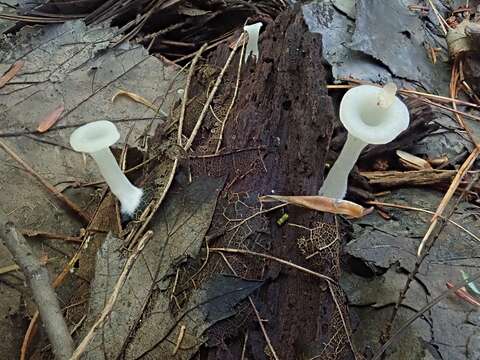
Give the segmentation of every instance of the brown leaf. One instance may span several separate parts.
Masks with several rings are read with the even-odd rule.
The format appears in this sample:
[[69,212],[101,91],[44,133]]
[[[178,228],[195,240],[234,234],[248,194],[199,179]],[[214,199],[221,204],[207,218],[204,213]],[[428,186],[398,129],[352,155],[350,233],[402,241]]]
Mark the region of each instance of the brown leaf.
[[50,129],[59,119],[64,110],[64,106],[62,105],[43,118],[39,123],[37,130],[39,133],[43,133]]
[[349,201],[334,199],[322,196],[292,196],[272,195],[260,196],[260,201],[266,202],[275,201],[281,201],[286,203],[303,207],[310,209],[319,211],[345,215],[354,218],[360,218],[372,212],[373,208],[369,208],[367,209],[355,203]]
[[23,67],[24,63],[23,61],[18,61],[13,64],[5,74],[1,77],[0,78],[0,88],[1,88],[7,84],[21,69]]
[[120,90],[113,96],[111,101],[114,102],[118,96],[125,96],[138,103],[140,103],[156,111],[158,110],[156,106],[152,103],[146,99],[142,97],[141,96],[131,92]]

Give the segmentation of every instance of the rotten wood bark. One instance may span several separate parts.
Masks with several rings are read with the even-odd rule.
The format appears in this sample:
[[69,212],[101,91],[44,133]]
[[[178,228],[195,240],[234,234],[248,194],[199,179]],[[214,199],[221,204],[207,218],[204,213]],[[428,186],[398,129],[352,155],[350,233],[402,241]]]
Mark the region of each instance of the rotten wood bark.
[[[384,171],[364,172],[360,172],[360,175],[368,179],[369,185],[378,190],[381,189],[389,189],[407,187],[423,186],[436,187],[440,189],[448,188],[449,185],[457,173],[457,170],[442,170],[431,169],[427,170],[403,171]],[[473,186],[471,191],[474,192],[479,190],[477,186]]]
[[9,222],[5,213],[0,208],[0,238],[8,249],[23,272],[27,283],[32,292],[34,298],[39,310],[40,315],[49,339],[52,345],[53,351],[55,358],[60,360],[69,359],[73,351],[73,341],[63,315],[56,295],[52,287],[47,269],[40,262],[36,257],[24,237],[15,228],[13,223]]
[[407,186],[443,185],[449,184],[458,171],[454,170],[436,170],[401,171],[384,171],[364,172],[360,172],[360,174],[368,179],[370,185],[376,189],[389,188],[393,188]]
[[[238,222],[260,211],[258,196],[272,193],[284,195],[315,195],[322,183],[325,161],[333,128],[334,112],[326,87],[326,71],[322,64],[321,36],[309,32],[300,14],[288,10],[270,24],[261,37],[259,58],[256,64],[249,58],[247,66],[243,68],[238,100],[225,128],[223,154],[215,157],[191,158],[192,175],[227,176],[226,185],[220,198],[212,225],[210,247],[232,247],[267,253],[337,279],[339,275],[339,259],[341,239],[336,240],[327,250],[309,258],[308,242],[323,241],[336,229],[331,216],[326,217],[313,211],[290,206],[282,210],[256,216],[245,222]],[[341,292],[336,288],[336,305],[325,282],[291,268],[251,256],[226,254],[228,261],[240,276],[266,280],[259,295],[253,297],[274,349],[280,359],[293,359],[313,357],[343,359],[351,356],[349,344],[339,325],[339,317],[348,318],[345,308],[341,308]],[[247,303],[244,312],[224,325],[217,326],[208,334],[217,347],[206,348],[200,355],[200,359],[239,359],[245,350],[245,359],[266,359],[271,355],[259,326]],[[234,62],[213,107],[219,117],[222,103],[228,105],[234,91],[238,58]],[[218,254],[211,254],[204,272],[230,272]],[[225,46],[219,48],[207,62],[221,69],[231,50]],[[196,156],[202,148],[207,155],[212,152],[210,131],[205,131],[195,145]],[[289,216],[289,224],[280,227],[275,221],[286,211]],[[248,331],[248,340],[244,350],[244,339]],[[329,229],[324,234],[317,229]],[[219,236],[219,229],[227,229]],[[302,225],[303,229],[292,225]]]

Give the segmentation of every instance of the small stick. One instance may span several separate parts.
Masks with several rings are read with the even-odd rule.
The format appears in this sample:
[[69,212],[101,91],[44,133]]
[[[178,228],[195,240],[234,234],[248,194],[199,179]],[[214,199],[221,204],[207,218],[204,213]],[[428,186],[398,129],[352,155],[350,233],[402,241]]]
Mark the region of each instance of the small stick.
[[175,347],[172,353],[172,355],[176,355],[178,351],[183,340],[185,333],[186,327],[185,325],[181,325],[178,338],[177,337],[177,342]]
[[[69,261],[64,267],[61,273],[57,275],[55,279],[52,283],[52,287],[55,289],[59,287],[63,282],[68,275],[71,274],[71,270],[75,265],[80,258],[84,251],[88,246],[88,244],[91,238],[89,235],[86,235],[83,242],[80,247],[75,253]],[[23,340],[22,343],[20,355],[20,360],[26,360],[29,347],[36,333],[37,329],[37,325],[39,314],[38,309],[31,319]]]
[[245,360],[246,347],[248,342],[248,330],[245,334],[244,338],[244,342],[242,350],[241,359],[241,360]]
[[210,248],[210,252],[222,252],[242,254],[246,254],[260,257],[276,261],[282,264],[289,266],[298,270],[314,276],[322,279],[334,284],[338,285],[338,283],[334,280],[328,276],[319,273],[303,267],[286,260],[279,258],[266,254],[251,251],[247,250],[232,248]]
[[195,67],[203,52],[207,47],[207,43],[205,43],[197,52],[191,63],[185,86],[182,102],[178,128],[177,140],[177,144],[182,148],[182,139],[183,125],[188,98],[188,94]]
[[[248,296],[248,299],[257,318],[257,320],[264,336],[268,347],[272,355],[275,360],[279,360],[279,358],[272,344],[265,327],[263,323],[263,321],[255,304],[251,296]],[[234,268],[233,268],[228,260],[225,255],[221,252],[220,253],[220,254],[232,273],[236,276],[238,277],[238,275]]]
[[19,231],[23,236],[30,237],[44,237],[50,239],[58,240],[62,240],[68,242],[72,242],[81,243],[84,241],[79,237],[71,236],[43,231],[38,230],[24,229],[19,229]]
[[187,142],[184,147],[184,150],[187,151],[189,150],[199,130],[205,116],[210,106],[222,80],[225,73],[228,67],[233,59],[240,42],[243,40],[244,34],[242,33],[236,43],[218,77],[211,92],[210,93],[206,102],[191,134]]
[[474,275],[468,278],[468,280],[464,280],[443,292],[429,303],[422,308],[409,318],[406,322],[402,324],[390,338],[382,346],[377,352],[371,360],[379,360],[382,358],[382,354],[388,349],[404,330],[410,326],[414,321],[420,317],[426,312],[432,308],[442,300],[446,298],[449,295],[454,293],[469,283],[474,281],[480,278],[480,272],[478,272]]
[[[451,103],[452,102],[467,106],[476,108],[480,108],[480,105],[470,102],[450,97],[443,96],[422,92],[413,90],[405,89],[398,89],[398,92],[406,96],[417,98],[420,96],[428,98],[434,99],[441,102]],[[327,85],[327,89],[335,90],[336,89],[350,89],[354,87],[358,86],[362,84],[369,84],[375,86],[380,86],[374,83],[368,82],[361,82],[363,83],[347,84],[333,84]]]
[[[133,240],[130,246],[133,246],[145,230],[149,224],[151,220],[163,202],[171,185],[172,185],[175,176],[179,161],[177,157],[175,160],[164,190],[161,195],[159,199],[153,204],[152,209],[149,214],[140,228],[136,233],[134,237],[132,234]],[[129,235],[130,239],[127,239],[128,241],[132,238]]]
[[437,18],[444,34],[445,35],[447,35],[447,26],[450,30],[451,29],[447,22],[446,21],[441,15],[433,3],[432,0],[427,0],[429,4]]
[[9,155],[23,167],[28,173],[37,179],[40,183],[46,187],[48,191],[52,193],[56,198],[62,202],[69,208],[79,216],[85,223],[90,223],[91,219],[80,207],[66,197],[60,192],[51,184],[37,173],[33,168],[22,159],[11,149],[2,141],[0,139],[0,147]]
[[75,350],[69,360],[78,360],[85,351],[90,343],[93,339],[98,329],[103,325],[105,320],[109,315],[113,309],[113,307],[124,284],[128,275],[136,260],[147,243],[153,235],[153,231],[147,231],[143,237],[140,240],[137,247],[129,257],[121,273],[105,306],[96,322],[93,325],[84,338]]
[[480,117],[464,112],[460,111],[450,107],[439,104],[427,99],[423,99],[419,98],[421,101],[433,106],[438,107],[447,111],[467,117],[477,121],[480,121]]
[[223,138],[223,136],[224,128],[230,113],[233,108],[238,92],[241,75],[241,71],[242,67],[244,54],[245,50],[245,42],[243,42],[242,48],[240,56],[238,68],[237,73],[237,77],[234,92],[231,103],[230,104],[221,126],[221,129],[217,145],[215,152],[215,154],[218,154],[220,149]]
[[[421,208],[413,207],[405,205],[375,201],[368,201],[365,203],[372,205],[382,206],[395,208],[426,213],[431,215],[435,215],[435,212]],[[480,238],[470,231],[461,225],[454,221],[442,215],[438,215],[438,217],[445,221],[449,221],[448,222],[462,230],[469,235],[474,239],[480,243]]]
[[50,283],[49,275],[47,269],[43,266],[35,255],[23,236],[15,229],[13,223],[9,222],[5,213],[0,209],[0,236],[3,242],[13,256],[16,262],[22,270],[25,276],[27,283],[31,290],[50,341],[56,358],[60,360],[69,359],[73,351],[73,341],[64,318],[56,295]]
[[424,236],[418,248],[417,255],[419,258],[422,254],[423,249],[433,232],[437,224],[439,218],[443,213],[447,205],[457,189],[461,181],[470,168],[474,163],[480,153],[480,148],[476,147],[462,165],[459,170],[457,174],[454,178],[448,190],[444,196],[431,220],[431,223],[428,230]]

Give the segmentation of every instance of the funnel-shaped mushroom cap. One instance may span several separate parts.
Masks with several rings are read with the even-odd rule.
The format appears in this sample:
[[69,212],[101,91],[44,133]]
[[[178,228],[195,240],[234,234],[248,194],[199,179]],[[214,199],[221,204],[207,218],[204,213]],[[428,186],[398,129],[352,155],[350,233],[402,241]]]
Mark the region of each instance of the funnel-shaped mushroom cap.
[[80,127],[73,132],[70,138],[70,144],[75,151],[89,153],[96,152],[109,147],[118,141],[120,137],[120,135],[116,127],[112,122],[106,121],[96,121]]
[[396,138],[399,134],[407,128],[409,124],[409,113],[407,108],[403,102],[396,97],[391,105],[386,108],[382,103],[383,94],[385,90],[383,88],[369,85],[362,85],[351,89],[346,93],[342,99],[340,106],[340,120],[351,135],[369,144],[384,144],[389,142]]

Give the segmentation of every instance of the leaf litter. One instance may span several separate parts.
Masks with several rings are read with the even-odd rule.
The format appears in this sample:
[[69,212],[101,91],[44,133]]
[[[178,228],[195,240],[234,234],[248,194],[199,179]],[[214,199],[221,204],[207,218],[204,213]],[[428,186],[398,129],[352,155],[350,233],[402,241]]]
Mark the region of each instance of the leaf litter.
[[[189,359],[207,339],[204,332],[212,325],[235,314],[234,307],[254,291],[260,287],[262,283],[258,281],[250,281],[230,276],[218,275],[203,283],[200,288],[194,289],[185,303],[179,304],[174,294],[175,273],[184,263],[197,257],[210,224],[216,205],[217,197],[223,186],[224,180],[204,177],[195,180],[191,183],[179,188],[174,188],[157,214],[152,229],[154,236],[147,244],[141,257],[137,260],[120,292],[118,300],[107,323],[101,329],[102,334],[94,338],[87,353],[87,358],[95,359],[114,358],[123,354],[128,358],[138,358],[147,353],[151,356],[159,356],[174,352],[177,336],[182,326],[186,329],[181,348],[177,350],[179,358]],[[87,324],[94,320],[103,309],[105,300],[110,293],[118,275],[122,271],[125,261],[122,251],[123,246],[120,240],[110,236],[106,239],[97,255],[96,272],[92,288]]]

